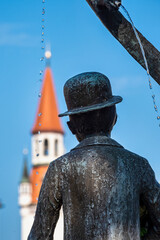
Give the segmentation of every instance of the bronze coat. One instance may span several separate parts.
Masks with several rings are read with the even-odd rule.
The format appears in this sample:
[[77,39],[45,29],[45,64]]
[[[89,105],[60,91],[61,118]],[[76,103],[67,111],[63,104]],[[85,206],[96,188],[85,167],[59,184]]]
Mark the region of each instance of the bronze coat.
[[27,240],[52,240],[55,226],[58,219],[60,209],[63,203],[64,217],[64,240],[140,240],[140,227],[139,204],[140,196],[145,202],[152,220],[153,227],[147,239],[160,239],[160,185],[156,182],[154,174],[147,160],[125,149],[115,141],[108,137],[102,136],[88,138],[84,140],[75,148],[66,154],[51,163],[43,182],[40,194],[34,223],[29,236]]

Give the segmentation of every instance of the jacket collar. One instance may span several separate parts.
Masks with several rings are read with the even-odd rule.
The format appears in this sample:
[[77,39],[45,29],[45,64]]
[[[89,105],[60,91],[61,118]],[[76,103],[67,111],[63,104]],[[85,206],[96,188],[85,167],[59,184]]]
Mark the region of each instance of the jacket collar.
[[111,138],[107,136],[91,136],[93,137],[89,137],[80,142],[75,148],[71,150],[71,151],[75,149],[83,148],[89,146],[94,146],[99,145],[103,146],[103,145],[107,146],[116,147],[123,148],[123,146],[122,146],[114,140]]

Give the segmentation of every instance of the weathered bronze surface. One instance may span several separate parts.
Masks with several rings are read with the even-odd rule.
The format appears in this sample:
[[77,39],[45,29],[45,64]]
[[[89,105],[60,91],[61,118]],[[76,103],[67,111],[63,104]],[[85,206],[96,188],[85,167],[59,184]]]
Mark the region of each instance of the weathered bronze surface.
[[[144,61],[139,44],[137,40],[131,25],[126,19],[118,10],[118,8],[114,7],[111,3],[115,4],[116,0],[86,0],[96,14],[102,22],[104,25],[110,32],[122,45],[128,52],[142,67],[146,69]],[[160,84],[160,53],[142,34],[137,30],[145,51],[149,67],[150,73],[150,74],[157,83]]]
[[109,80],[106,76],[100,73],[94,72],[87,72],[75,76],[67,81],[64,86],[64,94],[67,105],[68,111],[62,114],[59,114],[60,117],[68,115],[70,115],[82,113],[99,109],[106,107],[109,107],[118,103],[122,101],[122,97],[118,96],[113,96]]
[[[80,144],[69,152],[51,163],[44,179],[40,193],[35,219],[28,240],[52,240],[55,227],[58,219],[60,209],[63,204],[64,218],[64,240],[140,240],[140,199],[145,203],[151,223],[148,233],[144,240],[156,240],[160,239],[160,186],[155,179],[154,173],[147,160],[125,149],[118,143],[109,137],[110,132],[100,132],[95,134],[94,132],[90,135],[86,134]],[[102,112],[95,110],[86,114],[87,118],[92,113],[92,123],[96,120],[97,114]],[[79,120],[84,113],[76,116]],[[70,121],[74,121],[74,117],[70,116]],[[79,92],[83,89],[79,84]],[[75,129],[76,137],[79,134]],[[82,94],[87,94],[84,90]],[[80,126],[82,131],[84,126]],[[92,82],[94,80],[92,75]],[[77,98],[79,93],[77,92]]]

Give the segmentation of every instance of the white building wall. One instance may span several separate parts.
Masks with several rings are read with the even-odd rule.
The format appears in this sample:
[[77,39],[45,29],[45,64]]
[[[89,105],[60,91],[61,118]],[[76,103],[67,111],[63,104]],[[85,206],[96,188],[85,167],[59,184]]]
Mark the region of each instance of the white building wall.
[[[30,232],[34,219],[36,208],[36,206],[29,206],[27,207],[22,207],[20,211],[21,219],[21,240],[27,240],[27,238]],[[63,216],[63,212],[61,209],[59,219],[57,223],[54,235],[54,240],[63,240],[64,229]]]
[[[64,150],[63,135],[59,133],[51,133],[43,132],[39,134],[34,134],[32,137],[32,163],[33,165],[48,164],[52,161],[64,154]],[[44,152],[45,144],[45,140],[48,140],[48,155],[45,155]],[[56,155],[55,143],[57,140],[57,153]]]
[[63,240],[64,230],[64,222],[63,211],[61,208],[59,219],[57,223],[54,235],[54,240]]
[[34,219],[35,212],[36,208],[36,206],[30,206],[26,207],[22,207],[20,210],[21,220],[21,240],[27,240],[27,238],[31,229]]
[[32,193],[31,184],[26,182],[24,182],[20,184],[19,189],[19,196],[18,201],[20,206],[27,206],[31,204],[32,198]]

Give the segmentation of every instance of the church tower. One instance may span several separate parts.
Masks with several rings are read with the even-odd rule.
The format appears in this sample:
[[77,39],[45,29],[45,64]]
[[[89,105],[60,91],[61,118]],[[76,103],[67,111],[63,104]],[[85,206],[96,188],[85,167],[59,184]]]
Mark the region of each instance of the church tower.
[[[21,220],[21,240],[26,240],[30,230],[33,223],[36,207],[40,190],[44,176],[51,161],[52,161],[64,154],[64,148],[63,139],[64,133],[58,114],[59,113],[58,108],[56,94],[53,81],[52,72],[50,66],[50,58],[51,54],[46,54],[46,69],[45,69],[42,87],[41,94],[39,94],[39,100],[38,107],[35,119],[32,130],[32,168],[29,176],[25,159],[24,163],[24,167],[22,180],[19,187],[19,200]],[[55,240],[63,240],[63,218],[61,210],[60,218],[58,222],[54,236]]]

